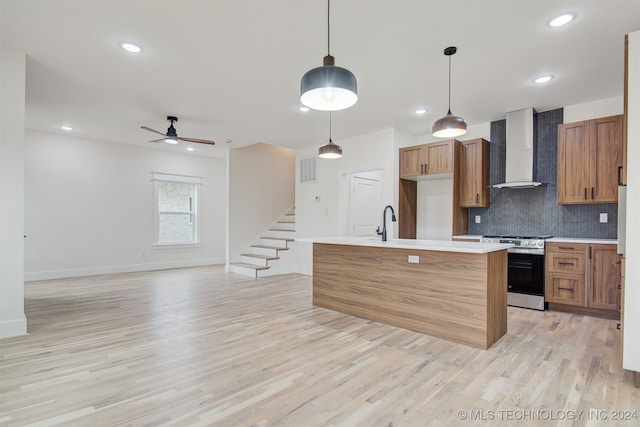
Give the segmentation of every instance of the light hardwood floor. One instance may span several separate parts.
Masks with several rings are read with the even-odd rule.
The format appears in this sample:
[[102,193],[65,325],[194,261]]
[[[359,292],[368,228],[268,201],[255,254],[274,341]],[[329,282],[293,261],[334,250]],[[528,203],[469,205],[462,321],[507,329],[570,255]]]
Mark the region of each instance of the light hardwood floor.
[[621,371],[616,321],[558,312],[541,312],[508,307],[508,333],[487,351],[364,320],[311,305],[311,277],[296,274],[253,279],[226,272],[219,266],[26,283],[25,290],[29,336],[0,340],[0,425],[145,426],[359,426],[536,425],[621,426],[639,425],[638,420],[616,421],[611,419],[640,410],[640,390],[632,386],[630,373]]

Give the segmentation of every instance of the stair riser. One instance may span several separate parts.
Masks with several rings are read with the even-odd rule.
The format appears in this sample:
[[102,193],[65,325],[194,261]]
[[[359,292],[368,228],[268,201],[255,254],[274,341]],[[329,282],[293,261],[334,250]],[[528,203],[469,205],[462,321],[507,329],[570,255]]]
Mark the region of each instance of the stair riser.
[[263,267],[267,267],[268,265],[268,260],[264,259],[247,256],[241,256],[242,262]]
[[276,223],[271,227],[272,229],[283,230],[295,230],[295,222],[279,222],[281,223]]
[[274,249],[260,248],[252,247],[251,250],[252,253],[269,256],[275,257],[278,256],[278,251]]
[[257,277],[257,275],[256,270],[242,267],[241,266],[237,266],[231,265],[228,270],[234,273],[243,275],[249,277],[253,277],[253,278]]
[[272,237],[281,238],[294,239],[295,237],[295,232],[291,231],[286,231],[274,230],[270,229],[263,233],[262,237]]
[[287,242],[282,240],[272,239],[267,238],[269,237],[261,237],[260,239],[259,237],[260,244],[268,246],[273,246],[280,247],[286,249],[287,247]]

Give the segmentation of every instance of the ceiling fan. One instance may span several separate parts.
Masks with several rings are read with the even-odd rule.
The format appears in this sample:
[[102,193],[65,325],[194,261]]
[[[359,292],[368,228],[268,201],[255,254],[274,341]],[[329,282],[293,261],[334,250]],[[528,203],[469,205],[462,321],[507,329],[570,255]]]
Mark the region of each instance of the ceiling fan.
[[178,118],[174,116],[167,116],[167,120],[170,121],[170,125],[166,133],[163,133],[145,126],[141,126],[142,129],[153,132],[164,136],[162,138],[150,141],[148,142],[159,142],[163,141],[170,144],[176,144],[180,141],[207,144],[211,145],[215,145],[215,142],[211,140],[201,139],[182,137],[178,136],[176,130],[173,123],[178,121]]

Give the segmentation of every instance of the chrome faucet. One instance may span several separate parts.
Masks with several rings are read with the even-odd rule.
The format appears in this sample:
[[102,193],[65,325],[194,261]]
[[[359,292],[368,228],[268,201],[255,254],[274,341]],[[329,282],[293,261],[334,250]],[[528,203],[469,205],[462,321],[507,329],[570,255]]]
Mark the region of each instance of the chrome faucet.
[[386,220],[386,213],[387,209],[391,209],[392,218],[392,222],[396,222],[397,221],[393,207],[390,205],[388,205],[384,208],[383,213],[383,228],[381,232],[379,225],[376,230],[377,234],[382,236],[382,241],[387,241]]

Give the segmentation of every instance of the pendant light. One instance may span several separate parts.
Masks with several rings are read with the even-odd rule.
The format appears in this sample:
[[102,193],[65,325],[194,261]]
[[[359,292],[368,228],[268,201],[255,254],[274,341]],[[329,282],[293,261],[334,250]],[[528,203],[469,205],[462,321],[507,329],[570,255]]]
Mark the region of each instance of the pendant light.
[[327,40],[328,44],[327,55],[323,60],[323,66],[315,68],[305,73],[301,80],[300,89],[300,100],[302,104],[312,109],[324,111],[335,111],[345,109],[354,105],[357,101],[357,81],[355,76],[347,69],[335,66],[335,59],[330,53],[330,0],[327,0]]
[[342,158],[342,148],[338,145],[332,142],[331,135],[331,112],[329,112],[329,142],[319,148],[318,153],[319,158],[332,159]]
[[449,57],[449,102],[448,111],[446,115],[435,122],[432,127],[432,132],[433,136],[443,138],[449,138],[464,135],[467,131],[467,124],[463,117],[453,115],[451,111],[451,56],[457,52],[457,47],[449,47],[444,50],[444,54]]

